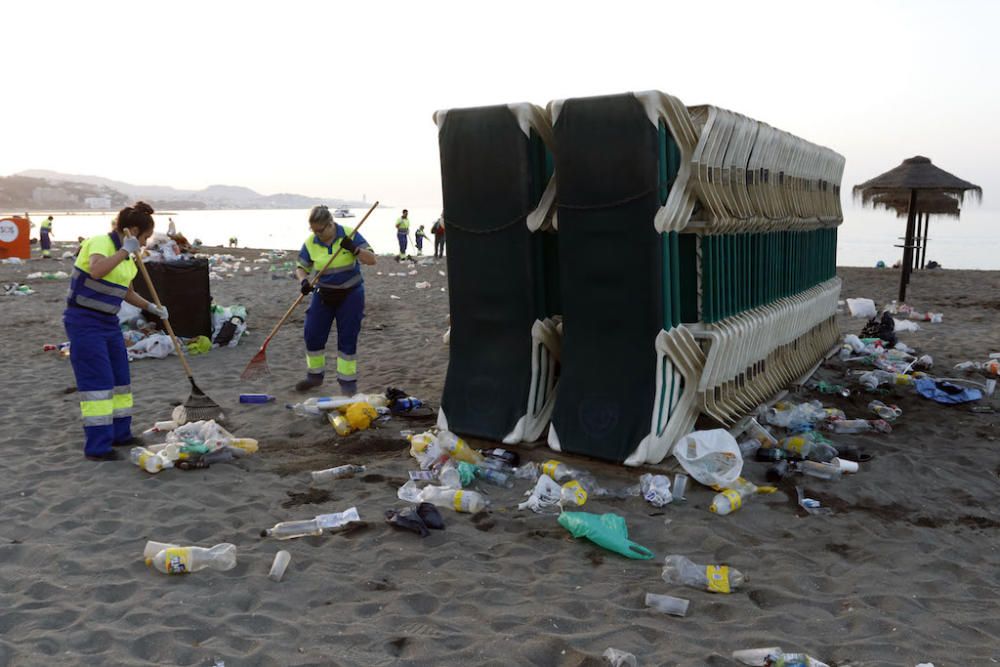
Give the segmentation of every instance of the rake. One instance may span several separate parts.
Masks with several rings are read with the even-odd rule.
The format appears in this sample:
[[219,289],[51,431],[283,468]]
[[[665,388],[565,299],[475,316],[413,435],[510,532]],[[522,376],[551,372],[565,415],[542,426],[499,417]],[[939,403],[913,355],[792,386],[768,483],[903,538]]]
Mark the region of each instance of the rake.
[[[188,421],[197,421],[214,419],[221,420],[223,416],[221,407],[204,393],[196,384],[191,369],[183,351],[183,348],[174,333],[168,318],[163,318],[162,321],[178,355],[191,386],[191,393],[183,405],[185,409]],[[145,282],[156,305],[162,308],[160,299],[153,283],[141,258],[137,254],[136,262]]]
[[[300,294],[278,322],[264,341],[262,345],[241,374],[240,379],[246,382],[252,382],[271,375],[266,358],[266,349],[269,343],[290,316],[294,310],[307,295]],[[323,272],[327,269],[343,249],[342,246],[334,253],[323,267],[312,280],[310,284],[314,289]],[[371,207],[353,231],[352,236],[358,231],[378,205],[378,200]]]

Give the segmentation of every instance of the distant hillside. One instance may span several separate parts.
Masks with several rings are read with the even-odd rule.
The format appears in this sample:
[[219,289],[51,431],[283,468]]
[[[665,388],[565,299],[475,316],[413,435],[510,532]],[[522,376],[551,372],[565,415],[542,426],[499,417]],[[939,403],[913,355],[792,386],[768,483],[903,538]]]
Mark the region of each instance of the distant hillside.
[[27,170],[5,178],[0,177],[0,210],[10,210],[38,208],[95,209],[116,209],[140,199],[148,202],[158,209],[230,209],[303,208],[319,204],[334,206],[361,206],[363,202],[333,198],[319,198],[287,193],[264,195],[246,187],[227,185],[212,185],[201,190],[184,190],[162,185],[137,185],[96,176],[68,174],[46,170]]

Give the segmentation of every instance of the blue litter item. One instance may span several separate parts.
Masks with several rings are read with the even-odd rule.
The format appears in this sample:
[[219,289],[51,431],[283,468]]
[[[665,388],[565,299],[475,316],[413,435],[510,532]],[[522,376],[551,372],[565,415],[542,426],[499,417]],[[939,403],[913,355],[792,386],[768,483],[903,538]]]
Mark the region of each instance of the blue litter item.
[[943,404],[959,404],[978,400],[982,398],[982,393],[979,389],[960,386],[946,381],[936,381],[930,378],[919,378],[914,382],[916,391],[922,396]]

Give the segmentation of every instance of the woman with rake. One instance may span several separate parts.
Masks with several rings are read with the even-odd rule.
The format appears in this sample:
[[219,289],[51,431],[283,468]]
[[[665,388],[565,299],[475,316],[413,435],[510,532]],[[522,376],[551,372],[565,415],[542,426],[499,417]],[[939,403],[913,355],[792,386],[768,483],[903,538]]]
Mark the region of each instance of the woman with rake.
[[[374,265],[377,259],[365,239],[353,229],[336,224],[328,207],[320,205],[312,208],[309,215],[309,225],[312,232],[301,247],[296,274],[301,282],[302,295],[313,293],[304,324],[307,368],[306,378],[296,384],[297,391],[307,391],[321,385],[324,381],[326,366],[325,348],[334,320],[337,326],[337,377],[341,394],[349,396],[357,393],[357,364],[356,357],[357,341],[364,313],[365,297],[363,279],[359,264]],[[321,271],[315,290],[308,276],[312,271]]]
[[133,256],[152,234],[154,226],[152,207],[142,201],[120,210],[111,233],[91,237],[83,242],[73,270],[64,318],[64,323],[71,345],[71,361],[77,385],[86,440],[84,450],[87,459],[99,461],[120,459],[112,447],[137,444],[131,432],[131,415],[133,403],[127,354],[117,316],[122,300],[167,320],[168,313],[165,307],[151,303],[133,291],[131,284],[138,271]]

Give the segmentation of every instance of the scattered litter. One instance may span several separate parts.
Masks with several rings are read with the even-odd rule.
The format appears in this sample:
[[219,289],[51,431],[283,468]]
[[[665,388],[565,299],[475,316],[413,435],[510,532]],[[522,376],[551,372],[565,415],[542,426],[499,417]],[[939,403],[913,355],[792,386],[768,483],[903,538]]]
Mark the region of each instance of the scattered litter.
[[396,295],[390,294],[390,299],[396,300],[400,300],[402,298]]
[[732,659],[742,664],[754,667],[763,667],[766,663],[767,659],[769,655],[779,653],[782,649],[779,647],[768,647],[766,648],[737,650],[732,653]]
[[739,570],[723,565],[702,565],[696,564],[687,557],[675,554],[665,557],[661,577],[666,583],[683,585],[704,590],[711,592],[727,594],[743,585],[748,580]]
[[674,500],[671,491],[669,478],[663,475],[654,475],[646,473],[640,477],[640,488],[643,498],[655,507],[662,507]]
[[9,283],[4,283],[2,286],[2,296],[26,296],[36,293],[30,286],[21,284],[14,282]]
[[876,316],[877,312],[875,304],[872,299],[864,298],[849,298],[845,301],[852,317],[861,318],[872,318]]
[[424,289],[429,288],[431,287],[431,283],[426,281],[423,281],[415,283],[415,288],[418,289]]
[[290,552],[283,550],[281,550],[276,553],[268,577],[273,581],[280,582],[290,561]]
[[275,524],[272,528],[261,531],[261,537],[269,537],[280,540],[290,539],[308,536],[319,536],[325,532],[335,532],[346,529],[353,524],[361,523],[361,520],[356,507],[352,507],[342,512],[318,515],[312,519],[281,522]]
[[69,279],[69,274],[63,271],[58,271],[56,272],[33,272],[24,277],[30,280],[35,279],[58,280]]
[[558,523],[576,538],[583,537],[604,548],[633,559],[650,559],[654,557],[653,553],[646,548],[628,539],[628,532],[624,518],[614,513],[609,513],[598,515],[585,512],[564,512],[558,516]]
[[617,649],[609,647],[602,655],[612,667],[637,667],[638,663],[636,658],[633,654]]
[[898,319],[894,321],[894,332],[905,332],[916,331],[920,329],[920,327],[916,322],[909,320],[902,320]]
[[237,564],[236,555],[236,546],[229,543],[221,543],[210,548],[194,547],[169,547],[159,552],[151,558],[146,559],[147,565],[153,567],[162,573],[171,575],[192,573],[205,569],[213,569],[221,571],[226,571],[234,568]]
[[675,616],[685,617],[690,603],[689,600],[670,596],[650,593],[646,593],[645,598],[645,605],[663,613]]

